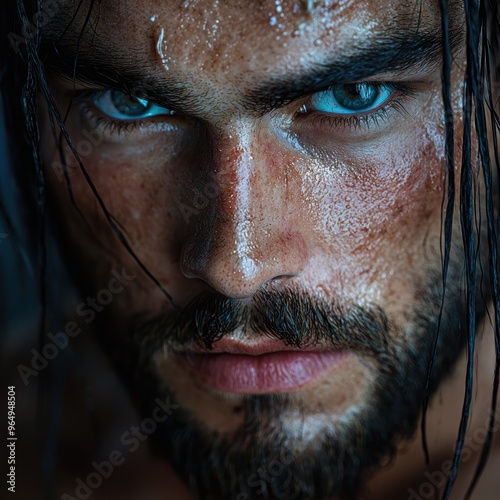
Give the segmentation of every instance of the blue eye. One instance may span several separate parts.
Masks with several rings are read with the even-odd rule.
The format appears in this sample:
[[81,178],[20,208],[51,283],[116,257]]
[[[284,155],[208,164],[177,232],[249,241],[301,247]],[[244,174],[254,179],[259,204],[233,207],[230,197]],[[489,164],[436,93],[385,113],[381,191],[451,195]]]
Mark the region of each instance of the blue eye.
[[92,101],[99,111],[114,120],[130,121],[143,119],[155,116],[166,115],[173,115],[174,111],[155,105],[144,99],[130,96],[122,92],[113,90],[109,90],[101,93],[96,97]]
[[311,98],[311,106],[314,111],[342,115],[353,115],[361,113],[366,113],[375,110],[385,103],[391,96],[394,90],[393,86],[387,84],[371,83],[336,84],[325,91],[314,94]]

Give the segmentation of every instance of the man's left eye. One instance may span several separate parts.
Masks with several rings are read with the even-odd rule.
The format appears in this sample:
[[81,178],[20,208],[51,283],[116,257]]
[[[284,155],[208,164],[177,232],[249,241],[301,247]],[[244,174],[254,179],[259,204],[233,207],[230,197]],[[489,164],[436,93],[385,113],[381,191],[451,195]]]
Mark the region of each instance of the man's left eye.
[[394,91],[394,87],[388,84],[376,83],[354,83],[350,84],[342,84],[334,85],[327,90],[311,95],[309,109],[312,110],[326,113],[342,115],[354,115],[373,111],[380,107],[390,98]]
[[108,90],[100,94],[91,101],[99,111],[114,120],[128,121],[137,120],[163,115],[173,115],[174,111],[155,105],[144,99],[130,96],[122,92],[112,90]]

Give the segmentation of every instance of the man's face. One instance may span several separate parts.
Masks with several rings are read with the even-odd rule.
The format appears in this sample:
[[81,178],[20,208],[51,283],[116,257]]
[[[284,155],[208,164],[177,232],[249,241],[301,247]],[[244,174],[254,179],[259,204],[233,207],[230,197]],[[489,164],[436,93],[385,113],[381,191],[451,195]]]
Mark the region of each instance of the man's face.
[[[67,155],[72,194],[87,223],[77,214],[57,163],[60,159],[47,116],[42,115],[42,152],[72,255],[78,254],[90,295],[107,283],[112,269],[123,268],[140,278],[119,294],[101,316],[107,320],[101,334],[137,366],[119,366],[147,415],[159,394],[169,394],[181,408],[155,436],[153,445],[200,491],[228,498],[254,494],[248,479],[259,465],[278,460],[296,475],[285,494],[281,474],[265,484],[269,497],[314,498],[357,489],[360,474],[392,451],[397,438],[412,434],[418,418],[440,305],[440,241],[445,170],[442,109],[440,13],[437,2],[361,1],[322,1],[309,13],[300,1],[126,1],[106,2],[92,12],[81,43],[77,67],[76,93],[65,123],[95,189],[137,256],[181,308],[180,313],[138,265],[111,228],[91,187],[71,155]],[[448,294],[431,387],[446,373],[460,351],[461,294],[458,264],[449,272],[456,285]],[[74,65],[60,63],[74,48],[88,9],[86,3],[58,44],[61,58],[50,56],[49,61],[71,75]],[[55,70],[50,81],[60,112],[65,115],[75,84]],[[68,2],[47,30],[47,37],[57,39],[73,16],[76,3]],[[452,100],[457,117],[460,107],[461,55],[453,66]],[[455,244],[453,262],[460,261],[461,249]],[[457,31],[462,23],[458,15],[451,24]],[[456,137],[462,128],[457,118]]]

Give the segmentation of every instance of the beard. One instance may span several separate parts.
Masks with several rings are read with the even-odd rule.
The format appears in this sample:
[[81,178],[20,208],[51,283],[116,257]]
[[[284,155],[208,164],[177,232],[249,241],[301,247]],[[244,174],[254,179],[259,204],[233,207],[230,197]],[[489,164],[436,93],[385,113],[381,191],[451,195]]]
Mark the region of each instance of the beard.
[[[397,328],[380,307],[354,305],[343,309],[327,301],[313,297],[303,290],[291,288],[257,292],[249,303],[212,293],[199,296],[182,310],[152,317],[138,316],[133,321],[127,344],[120,350],[114,349],[115,362],[144,417],[150,416],[155,407],[155,398],[167,398],[179,406],[149,439],[150,447],[156,455],[166,458],[187,485],[202,498],[243,500],[256,498],[279,499],[301,499],[354,498],[362,488],[362,477],[393,456],[399,439],[409,439],[415,433],[427,387],[431,395],[451,369],[466,344],[464,299],[459,276],[450,269],[449,280],[457,286],[448,288],[443,312],[440,318],[441,296],[440,280],[436,277],[430,280],[433,286],[421,287],[405,326]],[[174,390],[159,377],[154,360],[158,352],[183,353],[195,344],[209,349],[215,341],[241,329],[247,338],[273,338],[298,348],[326,346],[334,350],[349,350],[375,368],[365,401],[338,418],[324,413],[325,427],[312,438],[306,438],[307,424],[290,430],[289,419],[292,414],[299,423],[318,415],[318,409],[304,404],[299,393],[245,395],[240,397],[238,411],[244,418],[238,429],[232,433],[210,430],[189,410],[182,408]],[[484,315],[484,307],[477,306],[477,315]],[[432,358],[433,369],[428,378],[428,367]],[[433,341],[440,324],[435,350]]]

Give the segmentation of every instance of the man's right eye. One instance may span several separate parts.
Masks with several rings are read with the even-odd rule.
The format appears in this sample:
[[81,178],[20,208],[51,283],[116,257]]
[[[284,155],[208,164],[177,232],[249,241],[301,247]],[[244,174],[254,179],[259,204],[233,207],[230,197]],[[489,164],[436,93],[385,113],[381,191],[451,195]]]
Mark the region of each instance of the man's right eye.
[[311,106],[314,110],[331,114],[344,115],[350,115],[362,113],[369,113],[381,107],[388,102],[391,97],[395,92],[394,85],[375,83],[355,83],[351,84],[334,85],[328,90],[314,94],[311,98]]
[[103,114],[115,121],[132,121],[144,119],[152,117],[166,115],[170,116],[175,113],[171,110],[158,106],[144,99],[131,96],[119,91],[113,90],[107,90],[100,92],[91,99],[92,104]]

